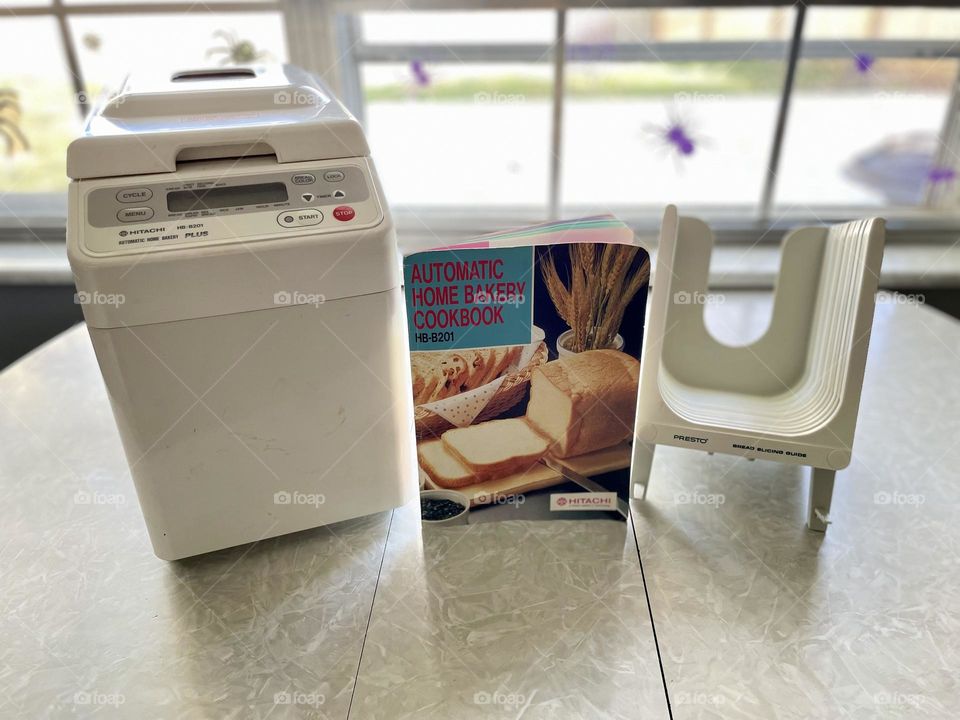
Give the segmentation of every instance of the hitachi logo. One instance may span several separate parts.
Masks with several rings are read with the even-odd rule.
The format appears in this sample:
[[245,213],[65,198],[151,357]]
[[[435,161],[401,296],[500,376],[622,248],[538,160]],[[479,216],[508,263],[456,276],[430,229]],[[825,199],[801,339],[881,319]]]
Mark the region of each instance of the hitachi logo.
[[127,231],[129,235],[146,234],[151,234],[164,232],[165,229],[162,225],[161,227],[149,228],[144,228]]
[[708,443],[708,439],[700,437],[675,434],[673,437],[673,439],[686,442],[704,444]]

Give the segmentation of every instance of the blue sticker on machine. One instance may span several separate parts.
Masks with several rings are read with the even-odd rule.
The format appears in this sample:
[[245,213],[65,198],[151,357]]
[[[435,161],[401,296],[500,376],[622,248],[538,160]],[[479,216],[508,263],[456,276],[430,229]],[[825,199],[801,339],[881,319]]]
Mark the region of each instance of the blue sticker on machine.
[[411,350],[439,350],[527,344],[532,340],[533,284],[533,247],[430,251],[409,256],[404,259],[404,281],[410,343]]

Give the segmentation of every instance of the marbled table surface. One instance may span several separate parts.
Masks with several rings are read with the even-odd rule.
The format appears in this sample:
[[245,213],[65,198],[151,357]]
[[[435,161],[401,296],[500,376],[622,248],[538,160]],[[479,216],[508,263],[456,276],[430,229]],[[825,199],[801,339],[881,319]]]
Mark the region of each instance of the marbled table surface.
[[[417,505],[172,564],[154,558],[86,331],[76,327],[0,374],[0,717],[247,718],[759,718],[956,718],[960,711],[960,324],[928,308],[884,302],[878,308],[852,465],[838,474],[829,533],[822,537],[803,529],[806,478],[802,468],[659,447],[647,501],[634,501],[630,521],[497,522],[420,532]],[[767,297],[740,295],[712,314],[716,334],[740,341],[763,330]]]

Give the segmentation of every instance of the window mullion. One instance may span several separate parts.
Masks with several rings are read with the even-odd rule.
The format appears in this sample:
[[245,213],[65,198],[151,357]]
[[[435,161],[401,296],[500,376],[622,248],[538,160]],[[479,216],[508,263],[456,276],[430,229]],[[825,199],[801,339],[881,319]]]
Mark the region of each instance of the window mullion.
[[[958,64],[958,71],[953,83],[950,99],[939,136],[939,141],[934,157],[935,169],[952,170],[955,174],[960,172],[960,64]],[[932,182],[928,181],[923,200],[924,207],[935,209],[941,209],[955,206],[958,192],[955,182]]]
[[560,215],[563,126],[565,83],[566,36],[566,12],[563,8],[556,10],[556,31],[553,52],[553,71],[552,124],[549,187],[549,214],[552,219],[557,219]]
[[341,99],[363,125],[365,118],[365,107],[359,66],[357,60],[356,50],[362,41],[360,24],[357,15],[353,13],[340,13],[335,18],[338,53],[338,64],[341,89]]
[[765,220],[770,218],[783,142],[790,103],[795,82],[796,72],[802,46],[806,7],[803,3],[797,3],[796,14],[792,37],[788,51],[787,65],[770,152],[769,160],[763,188],[759,211],[760,218]]
[[334,8],[329,0],[281,0],[281,7],[289,56],[292,63],[322,77],[335,94],[342,95],[341,77],[340,73]]
[[80,116],[81,122],[85,121],[89,108],[89,104],[86,86],[84,81],[71,31],[67,19],[65,9],[61,0],[53,0],[52,11],[55,17],[60,35],[68,70],[75,93],[75,98]]

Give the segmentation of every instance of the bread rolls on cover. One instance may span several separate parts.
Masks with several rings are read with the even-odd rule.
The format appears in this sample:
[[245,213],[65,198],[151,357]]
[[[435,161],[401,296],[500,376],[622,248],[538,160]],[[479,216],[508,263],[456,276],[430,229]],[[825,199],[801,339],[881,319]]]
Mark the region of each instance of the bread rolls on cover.
[[533,371],[531,379],[531,392],[526,418],[536,430],[552,441],[548,453],[559,458],[574,456],[612,446],[632,436],[635,418],[640,364],[635,358],[616,350],[590,350],[547,363]]

